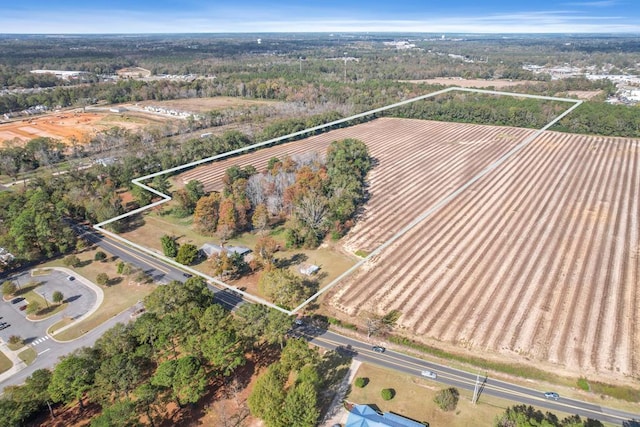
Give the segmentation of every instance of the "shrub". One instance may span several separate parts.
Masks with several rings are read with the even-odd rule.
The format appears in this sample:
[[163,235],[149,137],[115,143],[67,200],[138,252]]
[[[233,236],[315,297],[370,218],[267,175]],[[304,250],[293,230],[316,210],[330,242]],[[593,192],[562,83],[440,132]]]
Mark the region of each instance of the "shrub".
[[64,300],[64,296],[62,292],[58,291],[54,291],[53,296],[52,294],[52,299],[54,303],[60,303]]
[[79,258],[75,255],[70,255],[66,257],[65,257],[63,261],[63,264],[68,267],[75,267],[79,266],[81,262]]
[[395,390],[388,388],[387,389],[383,389],[381,392],[381,396],[383,400],[387,401],[392,399],[395,395]]
[[355,379],[354,385],[359,388],[363,388],[364,387],[368,384],[369,380],[368,378],[360,377],[359,377]]
[[104,286],[108,283],[109,279],[108,275],[105,273],[99,273],[96,277],[96,282],[100,285]]
[[26,310],[27,314],[32,315],[30,314],[35,314],[41,310],[41,307],[38,301],[31,301],[27,306]]
[[589,391],[590,389],[589,383],[586,378],[582,377],[578,379],[577,383],[578,387],[582,389],[582,390]]
[[13,295],[17,291],[17,287],[15,283],[7,280],[8,281],[3,282],[2,287],[2,291],[3,295]]
[[16,345],[22,343],[22,338],[19,336],[15,335],[11,335],[8,340],[9,344]]
[[459,391],[455,388],[451,387],[451,388],[444,389],[439,392],[434,399],[434,401],[442,410],[446,411],[450,411],[455,410],[459,399]]
[[103,261],[107,259],[107,256],[105,252],[101,251],[97,251],[94,256],[94,260],[99,261]]

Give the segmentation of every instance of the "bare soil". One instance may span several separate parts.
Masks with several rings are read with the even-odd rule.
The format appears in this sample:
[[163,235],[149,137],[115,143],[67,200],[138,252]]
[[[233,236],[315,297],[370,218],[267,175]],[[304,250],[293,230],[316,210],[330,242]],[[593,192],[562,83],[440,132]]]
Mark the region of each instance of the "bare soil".
[[[367,310],[386,313],[394,309],[401,310],[400,330],[418,340],[482,352],[520,363],[535,362],[576,376],[625,379],[640,374],[639,312],[634,308],[640,301],[638,289],[640,265],[640,149],[638,140],[547,132],[421,223],[331,291],[325,299],[335,311],[351,321]],[[384,118],[200,167],[180,175],[177,180],[201,179],[207,190],[220,189],[223,171],[231,165],[253,165],[261,171],[271,157],[316,151],[323,154],[330,141],[350,137],[364,140],[378,164],[370,174],[370,198],[356,226],[342,241],[346,252],[372,251],[527,137],[533,130],[404,119]]]
[[[637,314],[634,306],[638,299],[638,273],[640,156],[639,140],[581,136],[548,132],[416,227],[332,291],[331,305],[352,318],[369,309],[383,314],[395,309],[401,310],[400,326],[406,333],[420,339],[453,344],[474,351],[491,351],[522,362],[535,361],[570,371],[573,375],[621,377],[637,376],[640,351]],[[489,127],[450,125],[447,136],[432,133],[419,145],[401,146],[411,156],[400,154],[389,164],[379,155],[380,165],[371,175],[371,198],[360,221],[344,241],[347,248],[371,250],[498,157],[490,152],[507,141],[491,140]],[[442,143],[466,144],[472,134],[480,150],[468,156]],[[437,157],[443,150],[450,150],[448,155]],[[402,143],[390,142],[388,150]],[[518,141],[524,136],[511,133]]]
[[73,138],[79,143],[87,142],[92,135],[115,126],[130,129],[134,129],[143,127],[155,121],[139,115],[135,118],[130,115],[93,112],[83,112],[76,110],[48,114],[36,117],[29,117],[5,123],[0,123],[0,142],[14,140],[24,142],[40,137],[48,137],[60,140],[65,143],[70,143]]

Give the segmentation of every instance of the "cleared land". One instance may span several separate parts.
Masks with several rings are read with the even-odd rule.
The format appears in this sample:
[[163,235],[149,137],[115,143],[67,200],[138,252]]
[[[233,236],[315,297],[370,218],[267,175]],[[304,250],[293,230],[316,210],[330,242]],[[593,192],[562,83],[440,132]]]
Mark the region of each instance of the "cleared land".
[[0,142],[14,140],[25,142],[38,137],[48,137],[60,140],[68,144],[73,138],[81,143],[98,132],[103,131],[115,126],[130,129],[137,129],[155,123],[161,123],[165,121],[152,117],[146,117],[137,113],[135,117],[131,114],[118,114],[94,112],[66,111],[35,117],[31,117],[0,124]]
[[[476,351],[490,351],[524,363],[530,360],[549,363],[578,375],[633,376],[640,372],[638,329],[640,234],[638,219],[640,208],[640,141],[546,132],[515,156],[469,188],[461,196],[417,226],[331,291],[325,300],[336,310],[352,318],[370,310],[385,313],[397,308],[403,313],[398,323],[404,332],[428,343],[450,344]],[[379,163],[370,174],[370,199],[360,220],[343,242],[349,252],[372,250],[534,132],[524,129],[385,118],[197,168],[180,176],[181,180],[201,179],[208,190],[221,188],[220,178],[228,165],[252,165],[262,170],[270,157],[314,151],[323,152],[331,141],[352,136],[363,140]]]
[[[273,101],[260,101],[236,98],[237,97],[210,97],[208,98],[193,98],[158,101],[143,101],[136,104],[138,107],[151,106],[157,106],[167,108],[173,108],[177,110],[194,112],[195,113],[205,113],[214,110],[222,110],[232,108],[267,105],[278,103]],[[125,108],[134,104],[122,104]]]
[[[399,323],[410,335],[455,344],[474,350],[490,350],[521,358],[552,362],[578,374],[637,375],[639,358],[638,326],[639,240],[640,141],[584,136],[547,132],[503,165],[473,185],[457,199],[415,227],[332,292],[331,305],[353,317],[368,309],[384,313],[397,308],[403,313]],[[371,198],[363,218],[346,239],[346,247],[370,250],[433,204],[433,195],[454,190],[460,162],[475,170],[476,157],[453,154],[438,159],[434,153],[447,148],[445,141],[466,141],[465,127],[486,153],[492,149],[485,136],[489,128],[470,125],[449,125],[449,138],[431,137],[428,145],[434,154],[429,156],[427,170],[407,159],[418,157],[415,146],[404,149],[414,154],[389,165],[381,163],[371,176]],[[441,173],[425,180],[432,168]]]

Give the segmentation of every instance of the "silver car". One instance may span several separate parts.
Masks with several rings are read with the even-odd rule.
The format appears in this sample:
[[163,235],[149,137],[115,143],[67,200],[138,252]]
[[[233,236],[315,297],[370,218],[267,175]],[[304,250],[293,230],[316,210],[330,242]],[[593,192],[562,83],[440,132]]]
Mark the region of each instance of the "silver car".
[[421,373],[422,376],[425,377],[433,379],[435,379],[437,378],[437,374],[436,373],[429,370],[423,370]]

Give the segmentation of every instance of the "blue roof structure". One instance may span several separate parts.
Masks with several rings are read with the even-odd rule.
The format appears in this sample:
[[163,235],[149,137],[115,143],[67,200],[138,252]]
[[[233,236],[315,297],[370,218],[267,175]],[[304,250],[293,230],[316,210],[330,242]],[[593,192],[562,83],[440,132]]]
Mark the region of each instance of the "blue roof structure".
[[349,414],[345,427],[425,427],[424,424],[417,422],[399,415],[387,412],[382,414],[380,414],[368,405],[354,405]]

